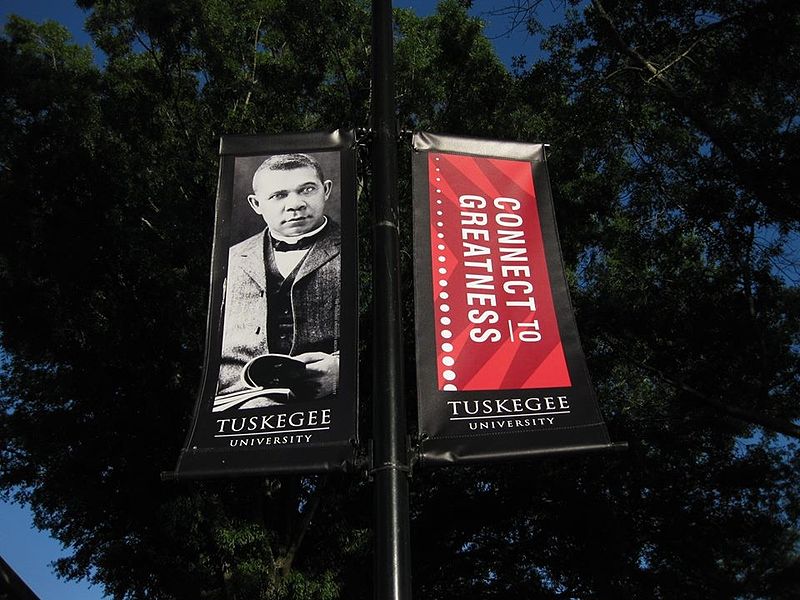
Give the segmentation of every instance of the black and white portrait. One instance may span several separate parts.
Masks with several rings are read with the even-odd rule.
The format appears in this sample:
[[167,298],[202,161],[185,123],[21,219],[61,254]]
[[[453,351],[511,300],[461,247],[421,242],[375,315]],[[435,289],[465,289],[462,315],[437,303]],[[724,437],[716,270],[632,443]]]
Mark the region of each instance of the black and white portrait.
[[335,130],[280,134],[234,134],[221,136],[203,377],[191,427],[175,471],[183,478],[288,472],[319,472],[346,469],[358,458],[358,271],[357,146],[353,130]]
[[317,400],[335,396],[339,381],[341,270],[340,190],[335,179],[339,172],[339,154],[334,151],[314,154],[294,153],[255,157],[236,157],[230,225],[232,234],[225,282],[220,369],[213,411],[258,408],[295,400]]

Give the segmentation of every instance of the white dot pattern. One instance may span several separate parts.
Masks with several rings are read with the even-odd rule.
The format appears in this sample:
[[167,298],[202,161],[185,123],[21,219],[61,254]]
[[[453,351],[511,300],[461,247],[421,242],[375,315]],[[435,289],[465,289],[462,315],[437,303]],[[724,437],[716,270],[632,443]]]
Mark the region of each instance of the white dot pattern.
[[[454,335],[451,325],[453,325],[453,319],[445,314],[450,312],[451,308],[446,302],[449,298],[449,294],[443,288],[448,286],[447,278],[442,277],[434,280],[434,287],[439,286],[434,292],[438,297],[434,306],[438,319],[438,336],[441,350],[444,354],[440,356],[439,372],[441,379],[447,382],[441,387],[445,391],[456,391],[458,386],[454,383],[457,379],[456,362],[457,357],[452,354],[454,350],[454,344],[450,342]],[[436,239],[440,240],[435,245],[436,251],[433,258],[438,265],[438,272],[440,276],[448,276],[448,270],[445,266],[448,262],[447,246],[444,242],[445,236],[445,224],[447,208],[447,193],[442,191],[448,187],[442,180],[440,164],[441,156],[433,156],[435,170],[435,174],[432,179],[435,185],[431,185],[431,202],[435,203],[436,209],[430,212],[440,219],[435,222],[435,228]]]

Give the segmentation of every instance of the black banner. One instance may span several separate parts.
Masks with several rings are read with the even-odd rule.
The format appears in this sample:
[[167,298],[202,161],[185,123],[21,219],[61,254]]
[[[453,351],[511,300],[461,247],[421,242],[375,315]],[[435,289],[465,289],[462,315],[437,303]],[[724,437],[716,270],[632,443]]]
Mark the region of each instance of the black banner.
[[493,460],[611,446],[597,406],[577,332],[564,275],[543,146],[416,133],[413,142],[416,335],[420,434],[423,461],[430,464]]
[[354,136],[351,131],[272,136],[223,136],[221,144],[204,376],[190,431],[174,475],[180,478],[193,478],[287,472],[312,472],[347,468],[354,461],[357,442],[357,252]]

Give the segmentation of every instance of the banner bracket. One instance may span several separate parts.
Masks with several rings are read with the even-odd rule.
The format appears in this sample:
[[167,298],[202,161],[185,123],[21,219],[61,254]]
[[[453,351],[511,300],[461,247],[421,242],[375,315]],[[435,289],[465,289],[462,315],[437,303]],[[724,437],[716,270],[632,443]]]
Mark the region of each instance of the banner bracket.
[[412,469],[409,465],[404,465],[392,462],[387,462],[380,466],[372,469],[371,468],[369,472],[371,475],[377,472],[389,469],[408,473],[410,475]]
[[355,141],[355,145],[361,147],[366,147],[372,140],[374,136],[374,129],[367,127],[369,128],[360,128],[356,129]]

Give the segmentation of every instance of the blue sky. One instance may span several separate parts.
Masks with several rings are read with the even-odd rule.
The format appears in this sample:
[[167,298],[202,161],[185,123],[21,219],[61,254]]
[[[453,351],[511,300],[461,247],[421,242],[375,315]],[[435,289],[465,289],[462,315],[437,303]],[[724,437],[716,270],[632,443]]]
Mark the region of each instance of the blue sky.
[[92,600],[104,598],[103,590],[98,586],[91,586],[86,582],[69,582],[58,579],[54,573],[51,564],[57,558],[65,554],[59,542],[49,537],[47,533],[36,530],[32,525],[32,517],[30,511],[25,507],[0,501],[0,553],[17,573],[42,600]]
[[[44,532],[40,532],[33,527],[31,514],[27,507],[0,501],[0,554],[42,600],[98,600],[104,598],[102,588],[90,585],[86,582],[69,582],[58,579],[53,571],[52,562],[66,553],[59,543]],[[16,14],[35,21],[53,20],[67,26],[77,43],[88,45],[92,42],[83,29],[85,14],[69,0],[1,0],[3,24],[9,14]],[[510,64],[512,55],[526,54],[531,60],[538,54],[538,42],[526,35],[523,29],[519,28],[511,34],[507,32],[509,23],[507,18],[488,14],[498,3],[488,0],[475,0],[472,13],[483,18],[487,26],[487,35],[494,43],[500,57],[506,64]],[[431,14],[435,10],[436,0],[395,0],[394,7],[413,8],[421,15]],[[548,1],[542,6],[544,21],[551,22],[559,16]]]

